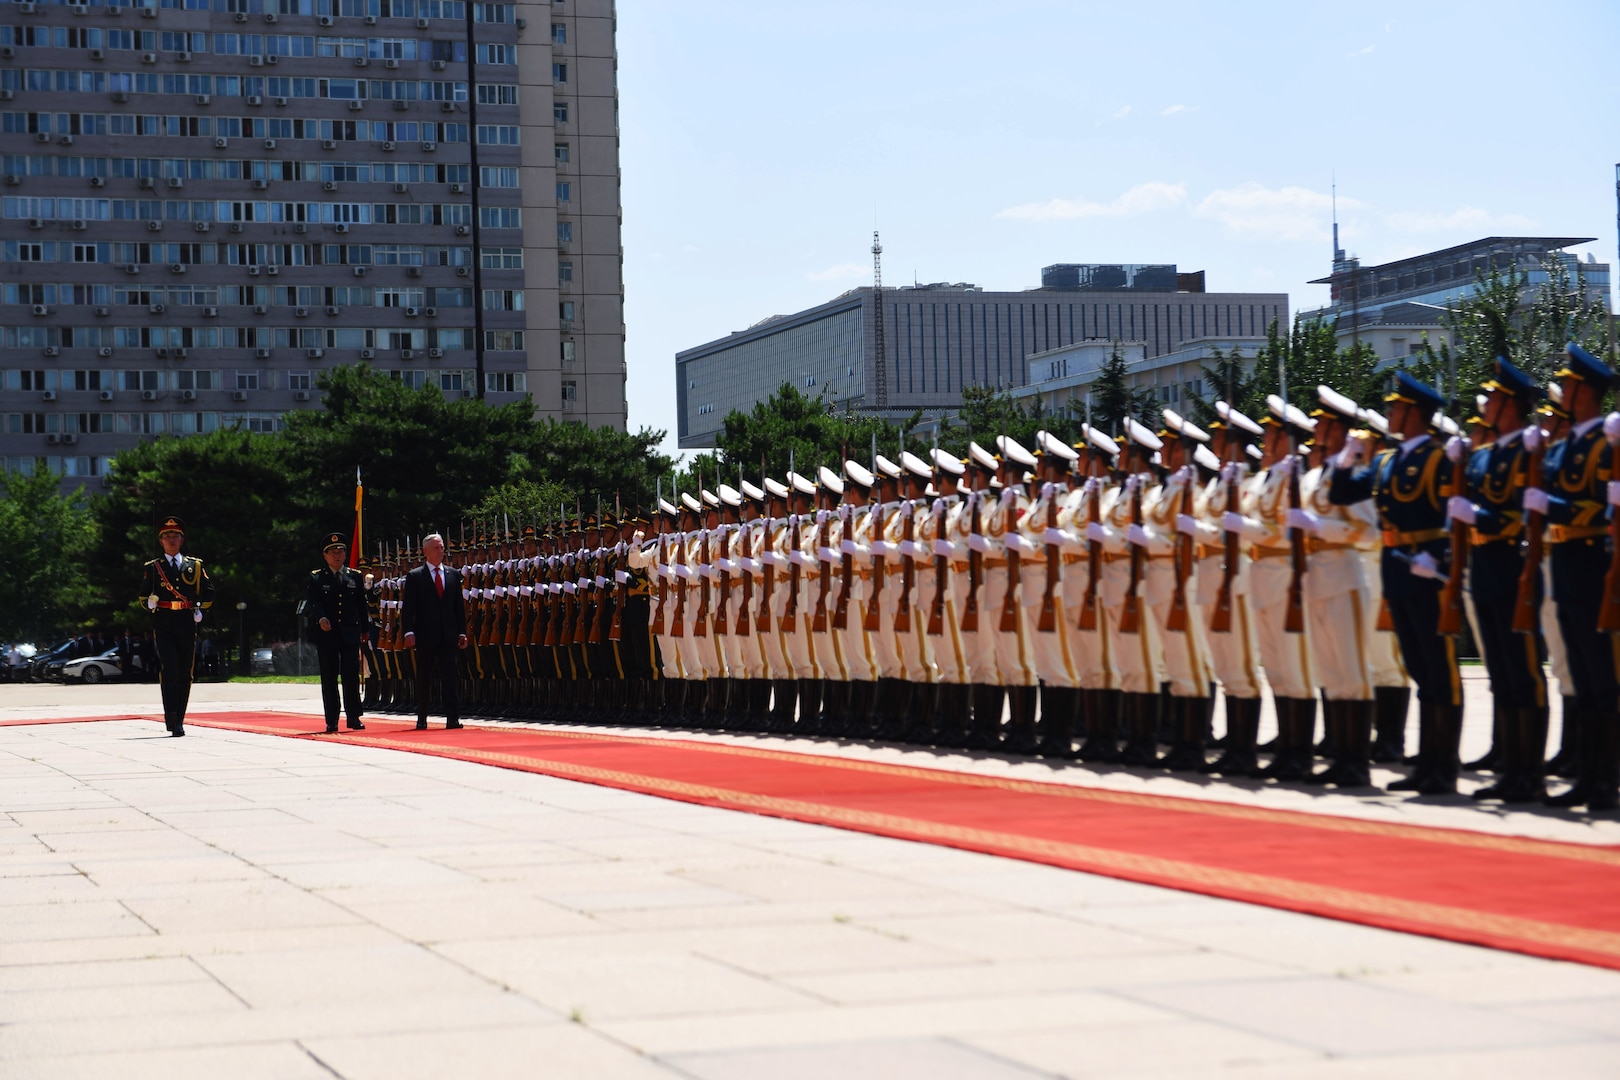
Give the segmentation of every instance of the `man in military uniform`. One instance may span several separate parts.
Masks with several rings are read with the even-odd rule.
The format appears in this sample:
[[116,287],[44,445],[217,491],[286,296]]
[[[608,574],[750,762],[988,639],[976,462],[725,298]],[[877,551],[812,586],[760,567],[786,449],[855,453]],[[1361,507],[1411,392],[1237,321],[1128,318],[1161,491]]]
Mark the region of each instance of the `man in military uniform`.
[[337,733],[340,705],[350,730],[363,730],[359,681],[360,646],[371,641],[371,624],[364,580],[359,571],[346,566],[347,542],[340,531],[326,534],[323,549],[324,567],[310,572],[307,584],[304,614],[309,624],[318,659],[327,734]]
[[[1545,794],[1543,771],[1548,713],[1542,658],[1545,651],[1538,632],[1515,633],[1514,619],[1525,555],[1520,543],[1526,532],[1522,496],[1529,479],[1531,453],[1525,449],[1523,435],[1541,388],[1504,357],[1494,363],[1494,377],[1484,384],[1482,418],[1493,440],[1465,456],[1466,492],[1448,503],[1449,516],[1472,526],[1469,578],[1476,628],[1493,690],[1493,765],[1499,777],[1496,783],[1472,792],[1475,798],[1499,798],[1507,802],[1539,801]],[[1539,610],[1539,572],[1533,604]],[[1463,453],[1454,453],[1454,463],[1462,463]]]
[[[1613,635],[1598,628],[1598,617],[1605,599],[1603,584],[1613,558],[1607,549],[1605,517],[1620,501],[1620,485],[1615,484],[1614,444],[1620,441],[1620,413],[1603,417],[1600,403],[1615,379],[1607,365],[1573,342],[1566,347],[1566,365],[1560,372],[1564,408],[1571,414],[1569,434],[1546,450],[1542,487],[1527,489],[1522,499],[1525,510],[1545,515],[1558,620],[1574,681],[1576,710],[1564,721],[1578,730],[1579,772],[1572,789],[1546,800],[1551,807],[1586,806],[1589,811],[1613,810],[1620,805],[1620,685],[1617,681]],[[1528,448],[1533,452],[1540,443],[1539,432],[1527,428]]]
[[184,522],[173,515],[161,519],[158,538],[164,554],[144,565],[143,603],[154,615],[154,635],[160,670],[160,679],[166,726],[172,738],[185,735],[183,725],[192,679],[196,626],[213,602],[215,590],[199,559],[180,553],[184,540]]
[[1368,464],[1368,436],[1351,437],[1337,458],[1329,489],[1330,502],[1343,506],[1375,498],[1383,532],[1382,585],[1405,666],[1417,685],[1420,708],[1420,749],[1414,774],[1391,785],[1391,791],[1414,791],[1421,795],[1455,794],[1459,767],[1458,750],[1462,717],[1462,695],[1454,639],[1439,632],[1440,594],[1450,555],[1445,510],[1452,466],[1432,433],[1433,418],[1444,402],[1434,390],[1402,371],[1390,396],[1389,429],[1402,440],[1397,448],[1382,451]]

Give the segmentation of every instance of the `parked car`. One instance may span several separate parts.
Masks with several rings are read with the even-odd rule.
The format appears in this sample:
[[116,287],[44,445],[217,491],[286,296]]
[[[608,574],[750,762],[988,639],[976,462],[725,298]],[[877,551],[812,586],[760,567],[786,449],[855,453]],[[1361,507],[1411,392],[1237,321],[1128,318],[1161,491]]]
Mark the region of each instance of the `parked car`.
[[32,643],[9,643],[0,645],[0,675],[11,681],[20,681],[28,677],[30,664],[39,651]]
[[[46,652],[36,654],[29,663],[28,676],[31,680],[38,681],[53,677],[59,672],[61,665],[71,657],[77,645],[77,639],[69,639]],[[56,671],[50,670],[54,664]]]
[[269,648],[259,648],[252,651],[251,674],[256,675],[269,675],[275,673],[273,651]]
[[68,661],[60,666],[58,677],[64,681],[79,680],[91,685],[110,680],[121,679],[123,675],[116,648],[97,655]]

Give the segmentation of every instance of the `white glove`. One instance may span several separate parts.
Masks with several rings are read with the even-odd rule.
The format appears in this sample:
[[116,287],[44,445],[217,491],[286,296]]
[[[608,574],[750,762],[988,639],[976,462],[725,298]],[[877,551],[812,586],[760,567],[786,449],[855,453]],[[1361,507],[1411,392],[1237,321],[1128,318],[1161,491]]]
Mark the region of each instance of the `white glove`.
[[147,610],[155,611],[158,603],[158,598],[157,594],[151,594],[146,598],[145,605],[149,609]]
[[1535,452],[1543,447],[1545,440],[1545,434],[1538,424],[1532,424],[1524,428],[1523,440],[1526,451]]
[[1221,469],[1221,480],[1228,484],[1240,483],[1243,476],[1243,466],[1237,462],[1230,462]]
[[1130,543],[1140,547],[1144,547],[1148,546],[1150,537],[1146,529],[1140,525],[1132,524],[1127,531],[1127,538]]
[[1274,471],[1280,476],[1290,476],[1294,471],[1296,459],[1294,455],[1290,454],[1285,456],[1270,467]]
[[1461,496],[1453,496],[1447,502],[1447,515],[1449,519],[1472,525],[1476,522],[1478,509],[1471,501]]
[[827,546],[818,546],[816,553],[819,560],[823,562],[830,563],[836,561],[836,556],[832,549]]
[[1084,486],[1084,490],[1087,495],[1095,498],[1100,492],[1102,488],[1102,482],[1100,478],[1096,477],[1090,477]]
[[1620,481],[1610,481],[1607,486],[1607,500],[1609,505],[1620,507]]
[[1004,543],[1007,549],[1022,554],[1032,554],[1038,550],[1037,546],[1019,533],[1009,532],[1004,538]]
[[1195,538],[1199,536],[1198,520],[1192,516],[1185,514],[1178,514],[1175,523],[1176,531],[1180,534]]
[[1140,474],[1132,474],[1127,480],[1125,487],[1125,493],[1128,497],[1132,495],[1141,487],[1142,481]]
[[1247,531],[1247,522],[1242,514],[1232,511],[1228,511],[1222,514],[1222,530],[1242,535]]
[[1055,528],[1046,528],[1042,534],[1042,539],[1044,544],[1054,546],[1060,546],[1064,544],[1066,538],[1062,530]]
[[1433,556],[1425,551],[1415,556],[1411,562],[1411,571],[1414,576],[1432,579],[1441,577],[1437,563]]
[[1527,488],[1524,493],[1523,504],[1526,511],[1538,513],[1545,515],[1548,511],[1551,502],[1547,492],[1539,488]]
[[1345,470],[1351,470],[1361,463],[1364,444],[1358,439],[1348,440],[1340,452],[1334,457],[1333,462],[1335,468]]
[[1620,444],[1620,411],[1606,415],[1603,424],[1603,430],[1605,438],[1611,446]]
[[194,623],[200,623],[203,619],[203,611],[199,608],[193,608],[193,617]]
[[1099,522],[1089,522],[1086,528],[1086,537],[1088,541],[1101,543],[1107,540],[1107,531]]
[[1445,445],[1445,454],[1452,463],[1461,463],[1467,455],[1469,448],[1468,442],[1459,436],[1452,436]]
[[1018,493],[1016,486],[1008,486],[1002,492],[1000,496],[1000,504],[1003,509],[1010,507],[1014,502]]
[[1056,495],[1056,485],[1049,481],[1042,484],[1040,491],[1040,498],[1044,501],[1049,501]]
[[629,578],[629,574],[623,571],[615,571],[614,576],[615,583],[620,584],[624,584],[628,582]]
[[851,515],[853,508],[850,504],[844,503],[839,505],[838,510],[838,517],[844,521],[848,521]]
[[935,556],[949,557],[954,555],[956,551],[956,546],[952,541],[936,539],[933,543],[933,552]]
[[824,525],[830,516],[828,511],[824,510],[817,510],[815,513],[815,523],[818,525]]
[[1314,513],[1303,508],[1291,508],[1287,515],[1287,523],[1288,527],[1311,533],[1319,532],[1322,524],[1322,519]]
[[967,538],[967,543],[971,550],[976,551],[982,554],[987,552],[989,548],[987,538],[981,534],[970,534]]

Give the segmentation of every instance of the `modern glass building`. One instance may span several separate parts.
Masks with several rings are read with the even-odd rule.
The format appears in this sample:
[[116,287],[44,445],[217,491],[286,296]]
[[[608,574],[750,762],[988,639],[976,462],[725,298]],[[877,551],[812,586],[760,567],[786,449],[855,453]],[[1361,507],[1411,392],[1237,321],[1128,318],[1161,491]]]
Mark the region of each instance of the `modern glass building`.
[[101,474],[107,458],[140,438],[234,427],[274,431],[290,409],[319,407],[318,376],[335,365],[366,362],[409,385],[504,402],[530,394],[542,415],[624,426],[624,370],[614,20],[612,0],[464,4],[462,0],[21,0],[0,5],[0,466],[58,469],[72,481]]
[[[934,414],[957,409],[965,386],[1012,388],[1032,383],[1030,356],[1087,340],[1140,342],[1148,360],[1174,351],[1187,339],[1258,336],[1273,319],[1289,322],[1287,294],[1219,293],[1056,287],[1017,292],[987,292],[973,285],[944,283],[882,290],[880,302],[870,287],[857,288],[825,304],[791,315],[772,318],[729,336],[676,354],[679,446],[709,448],[731,409],[747,410],[786,382],[836,403],[868,408],[874,392],[877,309],[881,301],[888,391],[887,415],[904,419],[920,408]],[[1181,276],[1202,288],[1202,274]]]

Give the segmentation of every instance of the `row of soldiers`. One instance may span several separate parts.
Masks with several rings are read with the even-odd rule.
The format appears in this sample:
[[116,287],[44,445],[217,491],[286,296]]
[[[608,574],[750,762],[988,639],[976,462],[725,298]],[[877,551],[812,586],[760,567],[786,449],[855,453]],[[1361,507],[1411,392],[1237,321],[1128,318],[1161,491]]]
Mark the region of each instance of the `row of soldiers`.
[[[1310,415],[1274,396],[1258,421],[1221,402],[1207,431],[1166,408],[1159,431],[1128,419],[1119,439],[1088,426],[1073,446],[1043,431],[1033,451],[1004,436],[961,457],[910,453],[682,494],[644,517],[580,515],[567,529],[451,541],[447,559],[463,573],[472,646],[462,656],[462,702],[473,713],[880,739],[1348,787],[1368,785],[1370,763],[1403,761],[1412,685],[1419,703],[1418,755],[1393,789],[1439,796],[1457,791],[1463,698],[1456,646],[1471,621],[1494,691],[1492,783],[1473,794],[1517,803],[1545,798],[1548,702],[1542,662],[1550,656],[1564,695],[1564,751],[1552,770],[1577,782],[1552,805],[1614,807],[1620,710],[1611,633],[1599,610],[1611,559],[1607,506],[1620,503],[1620,485],[1608,487],[1620,419],[1599,413],[1613,373],[1575,345],[1551,400],[1504,357],[1482,390],[1468,437],[1443,415],[1441,395],[1402,372],[1381,416],[1324,386]],[[413,671],[395,617],[406,563],[397,557],[378,568],[381,628],[369,655],[371,707],[413,711]],[[1278,720],[1275,742],[1258,746],[1263,670]],[[1224,737],[1211,739],[1217,685],[1225,693]],[[1550,547],[1550,589],[1545,587],[1541,545]]]

